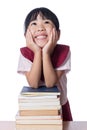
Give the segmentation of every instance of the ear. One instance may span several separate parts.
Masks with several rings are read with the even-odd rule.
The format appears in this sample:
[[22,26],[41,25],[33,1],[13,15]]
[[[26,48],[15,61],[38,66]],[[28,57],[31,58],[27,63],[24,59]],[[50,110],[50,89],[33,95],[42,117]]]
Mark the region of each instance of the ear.
[[57,42],[59,40],[60,36],[60,30],[58,30],[57,33]]

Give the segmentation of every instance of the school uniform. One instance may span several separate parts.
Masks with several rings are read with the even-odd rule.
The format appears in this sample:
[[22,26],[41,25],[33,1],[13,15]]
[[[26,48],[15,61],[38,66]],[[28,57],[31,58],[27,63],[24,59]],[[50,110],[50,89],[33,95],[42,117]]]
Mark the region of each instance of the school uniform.
[[[71,111],[70,108],[69,103],[67,97],[67,76],[66,78],[67,73],[71,70],[71,56],[70,47],[67,45],[57,44],[55,48],[54,49],[53,53],[51,54],[51,58],[52,64],[55,70],[65,70],[65,72],[61,77],[58,84],[56,84],[58,87],[61,93],[61,103],[62,107],[63,119],[65,121],[71,121],[72,119]],[[32,64],[33,64],[34,54],[28,47],[24,47],[20,48],[20,54],[18,66],[18,73],[24,74],[25,72],[30,71]],[[40,85],[45,85],[44,81],[44,77],[42,74],[41,78]]]

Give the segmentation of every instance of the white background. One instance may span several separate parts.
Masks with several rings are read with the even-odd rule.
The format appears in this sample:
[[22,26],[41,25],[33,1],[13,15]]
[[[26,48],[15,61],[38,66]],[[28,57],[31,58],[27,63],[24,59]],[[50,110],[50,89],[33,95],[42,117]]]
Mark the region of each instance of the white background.
[[17,68],[19,55],[19,51],[20,47],[25,46],[25,41],[23,33],[23,28],[24,20],[27,14],[31,9],[42,6],[48,7],[50,9],[58,16],[60,22],[61,36],[59,42],[59,43],[64,44],[68,44],[69,46],[70,44],[72,57],[71,62],[71,72],[67,75],[68,77],[68,96],[70,103],[74,121],[81,120],[79,121],[87,120],[87,100],[86,102],[87,96],[87,75],[86,77],[87,69],[87,57],[86,59],[87,53],[87,7],[86,0],[33,0],[2,0],[4,1],[0,1],[0,120],[15,120],[15,116],[18,110],[18,96],[23,85],[27,85],[27,83],[25,77],[21,75],[17,74]]

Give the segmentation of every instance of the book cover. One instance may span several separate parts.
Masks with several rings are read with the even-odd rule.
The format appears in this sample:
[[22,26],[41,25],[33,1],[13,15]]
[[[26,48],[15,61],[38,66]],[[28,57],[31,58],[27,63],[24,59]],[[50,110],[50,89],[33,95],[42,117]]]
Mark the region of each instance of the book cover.
[[28,86],[24,86],[22,89],[21,94],[24,95],[34,95],[34,94],[38,95],[42,94],[40,95],[51,95],[49,94],[54,95],[60,95],[60,92],[57,86],[54,86],[50,88],[47,88],[47,87],[43,85],[44,86],[41,86],[37,88],[33,88]]

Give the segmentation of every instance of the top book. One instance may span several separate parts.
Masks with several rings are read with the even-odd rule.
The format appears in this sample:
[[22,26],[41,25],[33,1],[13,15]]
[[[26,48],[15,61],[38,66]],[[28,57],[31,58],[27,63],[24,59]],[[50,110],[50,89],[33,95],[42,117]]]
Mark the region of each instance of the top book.
[[60,92],[57,86],[54,86],[50,88],[48,88],[44,85],[37,88],[33,88],[28,86],[23,86],[23,87],[20,94],[23,95],[31,96],[38,95],[60,95]]

